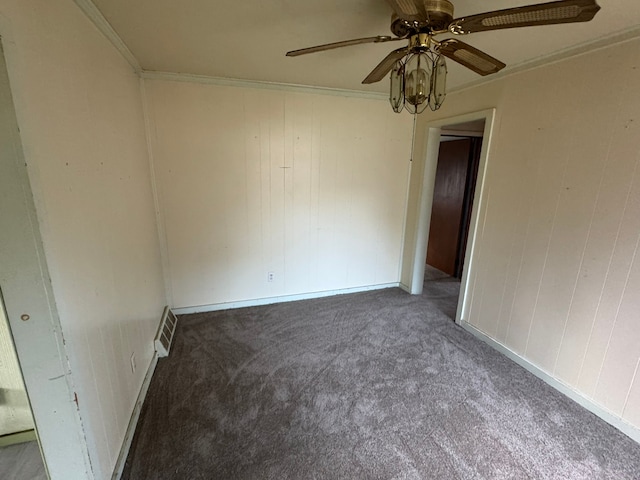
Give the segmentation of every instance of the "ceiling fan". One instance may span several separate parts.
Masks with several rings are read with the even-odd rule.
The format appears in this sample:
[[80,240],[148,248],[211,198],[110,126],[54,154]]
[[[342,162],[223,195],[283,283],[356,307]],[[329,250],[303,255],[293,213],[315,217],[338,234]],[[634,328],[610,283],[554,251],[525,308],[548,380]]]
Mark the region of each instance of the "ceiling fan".
[[286,55],[291,57],[359,44],[388,42],[406,40],[408,45],[390,52],[361,83],[368,84],[380,81],[390,72],[391,85],[390,100],[393,110],[399,113],[404,108],[413,113],[421,113],[428,106],[434,111],[440,108],[446,94],[446,57],[484,76],[498,72],[505,67],[504,63],[476,48],[455,38],[449,38],[438,41],[433,37],[444,34],[464,35],[479,32],[519,27],[548,25],[590,21],[601,8],[594,0],[563,0],[493,11],[454,19],[454,6],[450,0],[386,0],[393,10],[390,29],[394,36],[380,36],[360,38],[289,51]]

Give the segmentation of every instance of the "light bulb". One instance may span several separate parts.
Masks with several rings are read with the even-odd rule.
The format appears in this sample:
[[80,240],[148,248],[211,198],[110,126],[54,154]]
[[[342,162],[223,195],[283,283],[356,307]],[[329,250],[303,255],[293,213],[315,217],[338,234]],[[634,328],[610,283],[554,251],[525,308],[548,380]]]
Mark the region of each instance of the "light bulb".
[[418,105],[428,100],[430,84],[428,73],[423,69],[417,69],[410,72],[409,77],[406,81],[405,94],[407,101],[413,105]]
[[433,63],[431,59],[423,53],[411,55],[405,66],[405,87],[404,91],[405,97],[405,106],[412,113],[418,112],[423,110],[430,98],[431,84],[431,76],[433,68]]

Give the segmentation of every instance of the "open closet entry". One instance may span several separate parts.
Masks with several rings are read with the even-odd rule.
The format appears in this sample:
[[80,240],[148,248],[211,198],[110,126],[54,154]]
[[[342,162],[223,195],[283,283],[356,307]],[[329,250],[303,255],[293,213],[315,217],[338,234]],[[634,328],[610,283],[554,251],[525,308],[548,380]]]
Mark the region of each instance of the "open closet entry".
[[429,265],[454,278],[461,279],[473,205],[473,201],[480,157],[484,127],[484,119],[478,121],[444,127],[441,133],[433,197],[426,262]]

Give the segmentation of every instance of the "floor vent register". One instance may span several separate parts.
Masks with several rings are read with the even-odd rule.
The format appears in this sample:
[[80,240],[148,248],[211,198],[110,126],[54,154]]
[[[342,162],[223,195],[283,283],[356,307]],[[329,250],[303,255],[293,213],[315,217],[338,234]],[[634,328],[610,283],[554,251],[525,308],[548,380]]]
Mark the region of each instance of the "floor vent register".
[[158,331],[154,343],[158,357],[166,357],[168,356],[175,332],[177,323],[177,317],[167,305],[164,310]]

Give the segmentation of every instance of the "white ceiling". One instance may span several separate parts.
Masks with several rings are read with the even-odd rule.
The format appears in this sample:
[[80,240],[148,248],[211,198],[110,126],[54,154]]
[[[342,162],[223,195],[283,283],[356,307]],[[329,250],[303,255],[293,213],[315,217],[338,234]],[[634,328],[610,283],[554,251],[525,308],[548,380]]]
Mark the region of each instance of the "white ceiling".
[[[388,52],[400,46],[398,42],[354,46],[300,57],[285,57],[285,51],[331,42],[367,36],[388,35],[391,9],[384,0],[141,0],[92,0],[136,57],[144,70],[170,72],[365,91],[388,92],[387,80],[370,86],[361,85],[361,81]],[[505,62],[511,68],[553,53],[631,29],[640,29],[640,0],[598,0],[602,8],[592,22],[575,24],[524,28],[472,34],[461,39]],[[454,0],[456,17],[539,2],[534,0]],[[449,89],[477,81],[480,76],[450,61],[448,81]]]

